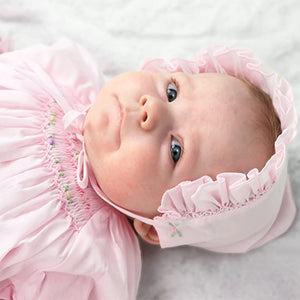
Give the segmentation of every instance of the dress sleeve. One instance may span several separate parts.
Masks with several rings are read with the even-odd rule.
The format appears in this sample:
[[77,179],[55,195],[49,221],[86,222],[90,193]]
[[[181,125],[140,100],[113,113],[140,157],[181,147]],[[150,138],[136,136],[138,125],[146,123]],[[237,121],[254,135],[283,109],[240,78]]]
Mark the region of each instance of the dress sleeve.
[[[27,70],[32,70],[34,66],[38,66],[48,77],[59,90],[72,109],[80,111],[84,107],[89,106],[95,99],[97,94],[104,84],[103,76],[98,71],[97,64],[87,50],[81,46],[73,42],[63,38],[52,46],[38,45],[28,48],[2,54],[0,62],[8,63],[9,65]],[[45,85],[43,81],[41,85]]]

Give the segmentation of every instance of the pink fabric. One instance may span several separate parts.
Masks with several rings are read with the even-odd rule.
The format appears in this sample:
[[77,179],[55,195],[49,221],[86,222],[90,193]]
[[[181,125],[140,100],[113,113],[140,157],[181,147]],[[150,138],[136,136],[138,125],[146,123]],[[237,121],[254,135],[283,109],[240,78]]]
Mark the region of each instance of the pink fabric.
[[0,54],[5,53],[3,52],[7,52],[11,50],[11,40],[9,39],[2,39],[0,36]]
[[84,191],[77,183],[77,167],[79,154],[82,149],[81,129],[85,113],[94,99],[102,84],[94,63],[84,49],[66,41],[62,41],[53,47],[38,46],[20,51],[16,51],[0,55],[0,218],[0,299],[81,299],[135,299],[139,282],[141,265],[138,241],[125,216],[121,214],[106,203],[88,186]]

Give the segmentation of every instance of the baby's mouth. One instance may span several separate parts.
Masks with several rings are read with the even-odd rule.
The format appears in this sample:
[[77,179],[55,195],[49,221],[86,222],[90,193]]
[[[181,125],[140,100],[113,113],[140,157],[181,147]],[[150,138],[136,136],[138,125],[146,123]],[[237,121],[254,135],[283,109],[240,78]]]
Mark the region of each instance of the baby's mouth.
[[121,102],[119,100],[117,96],[116,98],[117,102],[119,106],[119,139],[121,142],[121,134],[123,125],[124,113],[124,108]]

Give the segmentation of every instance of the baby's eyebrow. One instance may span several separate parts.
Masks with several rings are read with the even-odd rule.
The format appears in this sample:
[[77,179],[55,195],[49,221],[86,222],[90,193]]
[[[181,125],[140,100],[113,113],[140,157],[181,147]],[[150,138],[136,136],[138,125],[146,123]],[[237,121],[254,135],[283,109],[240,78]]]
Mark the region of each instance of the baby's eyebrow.
[[[166,80],[165,76],[156,76],[159,78],[155,79],[152,77],[154,85],[156,86],[156,89],[159,95],[164,99],[166,96],[166,86],[167,78]],[[163,73],[161,72],[157,74],[163,75]]]

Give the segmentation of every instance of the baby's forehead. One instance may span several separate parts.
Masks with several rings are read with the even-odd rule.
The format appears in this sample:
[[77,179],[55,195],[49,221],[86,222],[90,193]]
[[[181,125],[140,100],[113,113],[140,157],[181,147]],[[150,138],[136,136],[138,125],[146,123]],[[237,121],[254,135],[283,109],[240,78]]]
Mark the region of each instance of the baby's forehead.
[[176,80],[178,87],[180,97],[193,101],[193,105],[198,105],[202,106],[201,102],[205,101],[215,108],[209,113],[213,113],[216,108],[224,111],[225,114],[228,109],[231,115],[233,110],[243,114],[244,117],[249,117],[249,114],[257,109],[258,105],[256,101],[253,101],[253,95],[245,82],[241,78],[232,76],[228,74],[222,73],[205,72],[201,73],[175,72],[163,71],[150,71],[151,77],[155,80],[152,82],[158,82],[162,81],[166,82]]
[[232,89],[237,88],[247,89],[246,84],[238,77],[232,76],[228,74],[224,73],[207,72],[199,73],[179,72],[157,71],[151,72],[152,76],[158,80],[162,77],[172,77],[180,79],[184,82],[181,83],[187,83],[188,80],[190,83],[194,83],[194,87],[197,87],[197,84],[201,84],[201,82],[205,83],[209,82],[211,88],[214,84],[218,85],[215,87],[220,89],[224,88],[229,87]]
[[195,92],[196,97],[203,92],[203,94],[207,94],[216,95],[216,97],[221,95],[222,101],[236,101],[236,104],[240,104],[243,101],[248,101],[251,94],[248,87],[240,78],[232,76],[227,74],[219,73],[196,73],[198,74],[180,72],[175,74],[183,80],[183,86],[185,82],[186,83],[191,85],[190,86]]
[[195,83],[196,84],[200,84],[202,80],[204,82],[208,82],[210,83],[209,87],[214,87],[217,89],[224,89],[228,88],[229,90],[228,91],[239,89],[246,90],[247,88],[246,84],[242,81],[241,81],[239,77],[232,76],[228,74],[222,73],[199,73],[195,74],[191,73],[184,73],[182,72],[177,74],[180,76],[186,76],[191,78]]

